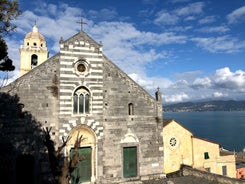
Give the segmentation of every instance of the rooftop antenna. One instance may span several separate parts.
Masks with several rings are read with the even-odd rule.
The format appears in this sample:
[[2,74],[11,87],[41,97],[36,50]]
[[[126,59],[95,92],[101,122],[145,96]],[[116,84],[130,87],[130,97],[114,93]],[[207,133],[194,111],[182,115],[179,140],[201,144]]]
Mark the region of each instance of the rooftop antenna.
[[85,23],[81,17],[81,20],[76,23],[79,23],[81,26],[81,31],[83,31],[83,24],[87,24],[86,21]]

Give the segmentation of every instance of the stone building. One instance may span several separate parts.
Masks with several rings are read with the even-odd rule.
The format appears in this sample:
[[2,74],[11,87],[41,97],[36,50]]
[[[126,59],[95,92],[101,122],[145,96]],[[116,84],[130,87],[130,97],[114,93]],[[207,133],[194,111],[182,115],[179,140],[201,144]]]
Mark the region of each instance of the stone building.
[[181,165],[185,165],[193,167],[193,168],[233,178],[236,178],[236,164],[235,157],[234,153],[221,149],[219,144],[211,141],[202,139],[194,136],[192,132],[183,127],[181,124],[174,120],[166,120],[163,126],[163,133],[164,155],[164,173],[166,174],[178,171],[181,167]]
[[[2,152],[6,153],[6,145],[11,145],[11,155],[11,163],[6,170],[14,171],[8,179],[20,183],[41,183],[46,173],[48,166],[46,151],[39,136],[43,127],[52,127],[51,134],[56,143],[61,144],[62,137],[72,136],[64,150],[64,155],[69,156],[78,133],[86,139],[81,143],[79,153],[86,155],[85,161],[80,163],[72,183],[86,182],[91,183],[118,183],[133,180],[142,180],[150,177],[163,177],[163,139],[161,135],[162,129],[162,103],[161,94],[158,89],[155,99],[128,76],[109,59],[103,54],[102,46],[82,31],[66,40],[60,39],[60,51],[50,58],[37,64],[19,78],[7,86],[1,89],[1,107],[6,107],[5,114],[0,117],[2,134],[0,136],[5,137],[1,142]],[[21,69],[26,70],[24,66],[30,67],[33,59],[42,58],[37,54],[44,52],[46,57],[47,52],[45,39],[41,37],[42,42],[35,43],[45,48],[39,50],[21,50],[21,57],[31,51],[20,63]],[[23,170],[23,165],[33,168],[28,172]],[[37,32],[37,27],[33,26],[33,34]],[[32,39],[29,32],[26,37]],[[24,48],[28,44],[25,39]],[[35,42],[29,40],[29,45]]]

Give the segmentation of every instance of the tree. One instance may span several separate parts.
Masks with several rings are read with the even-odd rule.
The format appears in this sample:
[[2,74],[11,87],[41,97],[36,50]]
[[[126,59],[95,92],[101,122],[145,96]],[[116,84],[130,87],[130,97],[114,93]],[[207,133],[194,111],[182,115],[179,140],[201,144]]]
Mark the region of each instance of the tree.
[[11,21],[12,21],[18,17],[21,13],[21,9],[20,11],[18,1],[14,0],[15,1],[5,0],[1,0],[0,3],[0,35],[3,36],[3,34],[8,33],[12,31],[16,28],[16,25],[12,24]]
[[62,145],[55,149],[55,144],[50,135],[51,128],[45,128],[47,129],[43,129],[45,136],[44,145],[47,147],[48,151],[49,160],[50,166],[51,171],[55,181],[55,184],[69,184],[69,179],[70,181],[72,171],[74,170],[77,164],[81,161],[85,159],[85,157],[83,156],[79,156],[78,152],[80,145],[83,140],[83,136],[81,135],[82,136],[77,135],[77,138],[74,145],[74,151],[71,158],[64,157],[61,151],[62,151],[70,139],[69,135],[65,140],[63,137],[62,141],[63,141]]
[[7,49],[7,45],[4,39],[0,37],[0,71],[13,71],[15,68],[16,67],[12,65],[13,61],[10,59],[9,58],[7,55],[8,55]]
[[0,60],[4,59],[7,55],[8,54],[7,50],[7,46],[5,40],[3,40],[0,36],[0,46],[1,50],[0,55]]
[[0,71],[12,71],[16,68],[12,65],[12,61],[13,60],[9,59],[7,50],[8,50],[5,40],[4,41],[3,36],[15,30],[16,26],[17,25],[12,24],[11,22],[15,19],[21,14],[21,10],[19,9],[19,5],[17,1],[16,0],[12,1],[8,0],[1,0],[0,3]]

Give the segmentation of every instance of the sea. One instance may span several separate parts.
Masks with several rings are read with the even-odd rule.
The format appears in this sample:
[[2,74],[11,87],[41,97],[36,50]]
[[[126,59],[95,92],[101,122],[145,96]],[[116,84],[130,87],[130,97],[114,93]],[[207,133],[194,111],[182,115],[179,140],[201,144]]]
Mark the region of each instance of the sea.
[[219,145],[225,149],[238,152],[243,150],[245,147],[245,111],[206,111],[204,112],[163,112],[163,118],[169,119],[173,119],[180,123],[183,126],[193,133],[194,136],[197,137],[209,140],[209,141],[218,143]]

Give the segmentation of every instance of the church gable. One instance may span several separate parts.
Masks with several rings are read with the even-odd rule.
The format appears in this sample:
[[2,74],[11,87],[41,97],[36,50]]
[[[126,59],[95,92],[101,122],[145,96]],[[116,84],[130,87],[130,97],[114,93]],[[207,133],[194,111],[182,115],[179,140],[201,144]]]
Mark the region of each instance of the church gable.
[[74,54],[76,51],[78,52],[82,50],[87,51],[93,52],[97,52],[98,53],[102,51],[102,45],[96,42],[90,37],[85,33],[81,31],[82,32],[80,32],[68,39],[64,41],[63,38],[61,38],[60,43],[61,53],[65,50],[72,50]]
[[185,128],[175,120],[168,120],[168,121],[164,123],[163,129],[163,133],[164,157],[164,171],[165,173],[169,173],[174,172],[180,169],[181,164],[190,165],[192,164],[192,138],[193,136],[191,132]]

